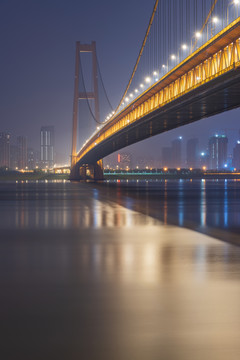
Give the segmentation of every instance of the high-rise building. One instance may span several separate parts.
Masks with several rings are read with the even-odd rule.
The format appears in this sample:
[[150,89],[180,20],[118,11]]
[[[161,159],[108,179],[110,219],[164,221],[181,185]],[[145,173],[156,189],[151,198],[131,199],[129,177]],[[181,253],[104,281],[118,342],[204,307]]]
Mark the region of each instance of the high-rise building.
[[172,148],[170,147],[163,147],[162,150],[162,167],[171,167],[172,163]]
[[117,162],[119,167],[124,169],[126,168],[130,168],[131,166],[132,159],[131,158],[131,154],[127,153],[118,153],[117,158]]
[[197,168],[199,165],[199,140],[196,138],[188,140],[186,150],[186,154],[187,166],[190,168]]
[[224,135],[215,135],[215,136],[209,138],[209,168],[219,170],[224,168],[227,162],[227,150],[228,138]]
[[238,171],[240,168],[240,141],[237,141],[237,143],[234,148],[233,151],[233,158],[232,163],[233,167],[237,169]]
[[28,165],[27,165],[30,170],[33,170],[39,167],[39,152],[32,148],[28,148],[27,151],[27,161]]
[[18,136],[17,139],[18,157],[18,168],[21,169],[25,169],[27,166],[27,141],[26,137],[22,136]]
[[10,147],[10,168],[14,170],[17,170],[18,168],[18,149],[17,145],[13,144],[11,144]]
[[182,166],[182,138],[181,136],[176,139],[172,141],[172,160],[171,167],[176,168],[178,168]]
[[1,132],[0,135],[0,167],[5,167],[9,168],[10,166],[10,134],[8,133]]
[[44,168],[52,168],[54,164],[54,127],[52,126],[43,126],[45,127],[41,127],[40,136],[40,155],[41,167]]

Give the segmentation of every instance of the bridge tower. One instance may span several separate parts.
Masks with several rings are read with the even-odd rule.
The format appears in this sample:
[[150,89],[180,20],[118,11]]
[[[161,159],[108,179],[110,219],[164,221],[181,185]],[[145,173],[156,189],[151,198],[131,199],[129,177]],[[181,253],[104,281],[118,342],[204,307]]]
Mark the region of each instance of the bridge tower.
[[[76,43],[75,67],[74,90],[73,111],[72,134],[71,172],[70,179],[75,180],[86,179],[87,173],[89,173],[89,177],[95,180],[103,180],[103,169],[102,160],[100,160],[94,164],[87,164],[84,166],[79,167],[77,164],[77,150],[78,116],[78,104],[79,100],[94,100],[94,116],[97,123],[100,123],[99,99],[98,88],[98,75],[97,66],[96,43],[94,40],[89,44],[81,44],[79,40]],[[93,92],[87,92],[84,84],[84,91],[79,93],[79,86],[81,79],[81,75],[83,71],[80,58],[80,53],[91,53],[92,57],[92,70],[93,88]],[[79,73],[81,68],[81,74]]]

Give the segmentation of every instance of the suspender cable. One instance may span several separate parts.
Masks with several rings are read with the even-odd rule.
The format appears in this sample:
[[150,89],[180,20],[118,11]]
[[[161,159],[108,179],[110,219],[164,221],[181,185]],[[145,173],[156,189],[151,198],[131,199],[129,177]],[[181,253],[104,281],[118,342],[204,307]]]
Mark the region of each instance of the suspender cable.
[[[213,0],[213,2],[211,8],[205,21],[200,31],[200,33],[201,35],[207,23],[213,12],[218,0]],[[197,39],[196,39],[191,49],[191,53],[193,51],[197,44]]]

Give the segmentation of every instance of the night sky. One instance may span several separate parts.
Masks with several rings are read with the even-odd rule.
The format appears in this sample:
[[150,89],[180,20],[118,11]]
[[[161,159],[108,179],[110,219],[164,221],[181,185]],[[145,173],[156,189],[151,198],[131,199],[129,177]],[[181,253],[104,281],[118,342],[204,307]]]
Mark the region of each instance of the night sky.
[[[0,131],[8,131],[12,136],[23,135],[27,136],[29,146],[39,149],[39,137],[40,127],[44,125],[55,125],[56,151],[63,154],[64,160],[69,158],[71,143],[72,109],[75,54],[75,42],[78,40],[85,43],[95,40],[97,44],[98,57],[104,82],[112,104],[116,107],[126,86],[139,51],[154,4],[154,0],[103,1],[59,0],[0,0],[0,42],[1,46],[0,67]],[[233,143],[238,137],[240,110],[238,109],[181,128],[155,137],[130,147],[131,151],[136,154],[146,153],[156,157],[161,151],[161,147],[169,145],[170,141],[180,135],[185,139],[198,136],[203,150],[210,135],[229,129],[227,133]],[[230,154],[233,148],[230,142],[229,150]]]

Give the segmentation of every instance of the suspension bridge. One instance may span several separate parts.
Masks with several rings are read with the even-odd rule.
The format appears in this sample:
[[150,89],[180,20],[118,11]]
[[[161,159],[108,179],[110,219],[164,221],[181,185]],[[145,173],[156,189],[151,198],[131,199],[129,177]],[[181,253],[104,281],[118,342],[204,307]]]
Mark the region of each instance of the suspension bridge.
[[[76,51],[75,83],[73,113],[73,132],[71,166],[71,179],[76,180],[90,178],[97,180],[103,179],[103,166],[102,159],[108,155],[127,146],[150,137],[193,122],[240,106],[240,18],[238,13],[240,9],[240,1],[216,0],[159,0],[155,2],[145,36],[129,81],[117,107],[109,113],[104,119],[100,119],[98,88],[98,77],[102,79],[97,58],[95,42],[84,44],[77,42]],[[79,100],[86,100],[97,127],[93,134],[77,149]],[[84,83],[84,78],[81,63],[81,55],[84,51],[92,54],[93,91],[88,92]],[[83,86],[83,91],[79,92],[79,84],[82,80]]]

